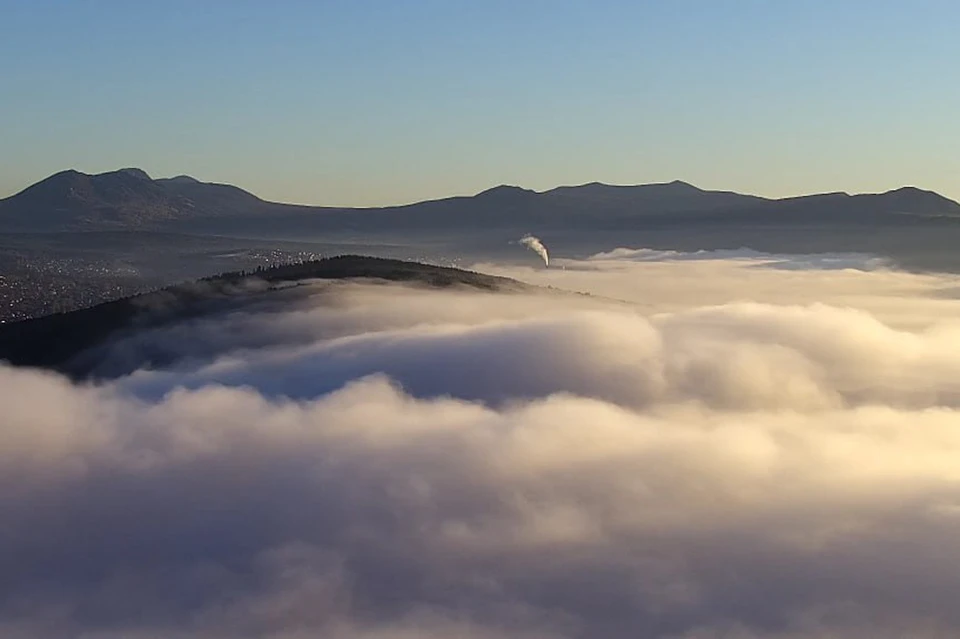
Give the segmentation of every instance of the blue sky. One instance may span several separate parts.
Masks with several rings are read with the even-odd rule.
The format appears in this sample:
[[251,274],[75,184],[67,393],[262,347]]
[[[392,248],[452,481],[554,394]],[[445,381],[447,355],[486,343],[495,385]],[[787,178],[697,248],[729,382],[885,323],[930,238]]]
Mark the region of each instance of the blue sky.
[[0,196],[8,195],[49,174],[69,167],[92,173],[135,165],[158,177],[187,173],[205,180],[234,183],[270,199],[317,204],[372,205],[472,193],[502,182],[540,189],[592,181],[626,184],[683,179],[699,185],[776,196],[833,190],[880,191],[911,183],[960,199],[960,90],[956,67],[960,59],[960,4],[952,0],[662,0],[656,1],[490,0],[186,1],[0,0]]

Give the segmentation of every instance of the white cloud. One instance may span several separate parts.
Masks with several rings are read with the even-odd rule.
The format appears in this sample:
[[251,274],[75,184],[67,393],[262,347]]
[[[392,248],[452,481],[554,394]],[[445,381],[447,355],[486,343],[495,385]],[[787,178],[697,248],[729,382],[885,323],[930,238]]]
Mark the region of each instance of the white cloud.
[[[960,509],[960,357],[947,276],[868,271],[756,269],[752,260],[665,260],[640,263],[608,256],[543,273],[553,283],[619,291],[651,265],[663,279],[640,306],[565,295],[499,295],[362,285],[336,286],[134,337],[114,345],[128,362],[144,344],[197,355],[167,371],[140,372],[97,385],[74,385],[56,376],[0,367],[0,558],[0,634],[6,637],[406,637],[656,637],[675,639],[956,637]],[[881,309],[912,303],[911,320],[891,326]],[[750,301],[698,300],[708,274],[715,284],[712,294]],[[199,336],[220,336],[201,352],[192,350]],[[820,288],[825,302],[807,305]]]

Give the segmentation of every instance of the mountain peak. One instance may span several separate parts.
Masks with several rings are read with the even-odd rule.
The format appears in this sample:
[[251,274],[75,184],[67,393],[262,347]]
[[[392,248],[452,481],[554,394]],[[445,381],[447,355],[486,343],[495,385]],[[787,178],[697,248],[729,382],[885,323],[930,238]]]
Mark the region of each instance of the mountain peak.
[[960,215],[960,204],[933,191],[921,189],[914,186],[904,186],[872,197],[871,199],[886,202],[893,211],[938,215],[943,214]]
[[938,195],[938,197],[942,197],[932,191],[923,189],[911,185],[907,185],[894,189],[885,192],[884,195],[894,194],[915,195]]
[[480,198],[498,198],[513,197],[533,195],[537,192],[514,185],[508,185],[502,184],[478,193],[475,197]]
[[655,191],[681,193],[705,193],[702,189],[682,180],[674,180],[670,182],[647,183],[641,184],[613,184],[597,181],[574,185],[558,186],[546,192],[567,192],[576,191],[592,193],[601,192],[626,192]]
[[201,181],[189,175],[183,174],[168,178],[161,178],[157,180],[159,182],[173,184],[201,184]]
[[129,168],[124,168],[111,172],[103,173],[96,176],[95,177],[114,175],[120,175],[145,180],[153,180],[144,170],[133,167]]
[[72,169],[55,174],[2,201],[6,210],[17,212],[5,215],[5,221],[15,228],[37,228],[62,230],[97,226],[112,227],[140,226],[146,223],[175,217],[183,204],[179,199],[168,197],[161,185],[156,184],[144,170],[136,168],[122,168],[117,170],[91,175]]

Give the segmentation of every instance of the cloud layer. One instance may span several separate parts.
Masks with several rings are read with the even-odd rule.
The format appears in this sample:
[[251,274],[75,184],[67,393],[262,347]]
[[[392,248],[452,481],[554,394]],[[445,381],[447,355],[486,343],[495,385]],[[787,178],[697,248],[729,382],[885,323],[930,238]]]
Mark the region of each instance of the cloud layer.
[[[940,638],[957,636],[960,539],[960,311],[949,276],[829,267],[803,257],[731,256],[685,259],[621,251],[539,272],[486,268],[601,296],[469,293],[359,284],[317,285],[209,317],[124,338],[101,355],[114,380],[79,385],[46,373],[0,367],[0,635],[7,637],[341,638],[420,637],[654,637],[676,639]],[[169,369],[130,372],[144,352],[171,352]]]

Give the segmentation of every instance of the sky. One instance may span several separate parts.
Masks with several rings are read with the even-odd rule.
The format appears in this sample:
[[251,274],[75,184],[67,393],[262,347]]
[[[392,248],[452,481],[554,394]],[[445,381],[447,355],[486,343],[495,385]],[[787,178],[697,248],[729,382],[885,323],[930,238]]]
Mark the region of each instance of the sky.
[[0,0],[0,198],[69,167],[92,173],[136,165],[157,178],[187,173],[203,180],[232,183],[272,200],[325,205],[379,205],[474,193],[505,182],[539,190],[594,181],[625,185],[683,179],[702,187],[778,196],[828,191],[875,192],[913,184],[960,200],[960,85],[954,79],[960,53],[960,4],[950,0],[816,0],[504,1],[431,0],[245,1]]

